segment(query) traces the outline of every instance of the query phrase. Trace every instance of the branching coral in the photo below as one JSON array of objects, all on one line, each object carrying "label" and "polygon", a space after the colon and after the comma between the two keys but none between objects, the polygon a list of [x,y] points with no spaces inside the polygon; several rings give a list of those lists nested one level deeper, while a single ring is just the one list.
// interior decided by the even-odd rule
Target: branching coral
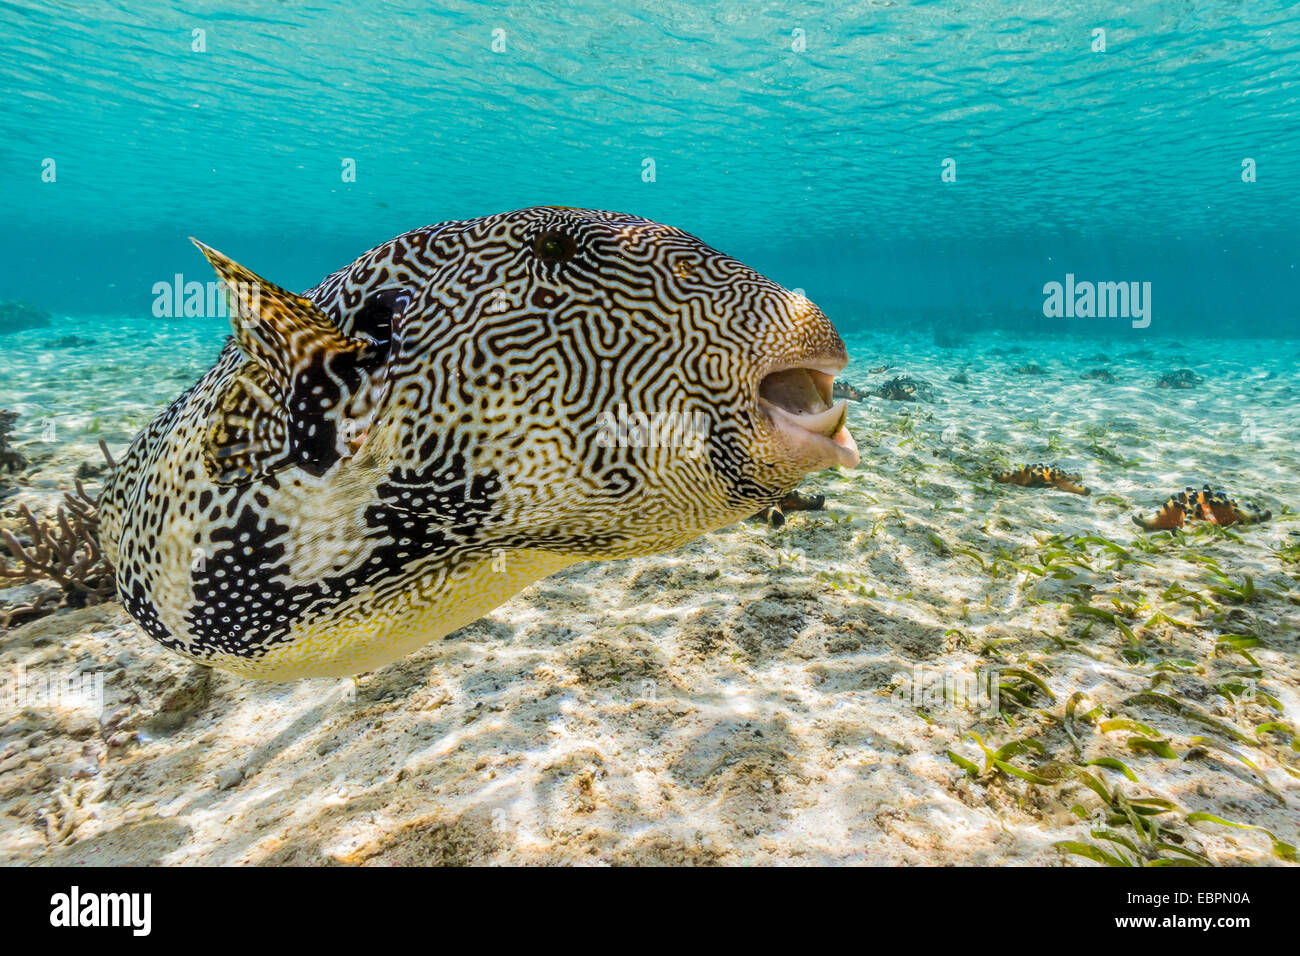
[{"label": "branching coral", "polygon": [[60,606],[79,607],[111,599],[115,592],[113,571],[105,560],[99,547],[96,502],[77,480],[75,493],[66,493],[53,519],[38,520],[24,504],[18,508],[25,524],[27,543],[22,543],[11,532],[0,530],[0,534],[12,557],[13,563],[0,557],[0,581],[21,584],[43,581],[52,582],[62,590],[62,598],[55,603],[48,593],[28,604],[9,608],[2,612],[6,626],[18,617],[28,617],[55,609]]}]

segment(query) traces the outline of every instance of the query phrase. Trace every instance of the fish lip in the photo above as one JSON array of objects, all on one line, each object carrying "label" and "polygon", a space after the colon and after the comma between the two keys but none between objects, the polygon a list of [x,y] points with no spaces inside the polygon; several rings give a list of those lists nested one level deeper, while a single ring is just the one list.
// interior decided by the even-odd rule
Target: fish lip
[{"label": "fish lip", "polygon": [[842,399],[825,412],[815,417],[832,420],[834,425],[829,434],[807,427],[806,419],[802,421],[775,404],[759,398],[759,407],[778,432],[797,449],[812,459],[821,468],[836,466],[852,469],[860,463],[860,456],[856,443],[846,426],[847,412],[847,400]]},{"label": "fish lip", "polygon": [[[834,403],[832,396],[834,378],[848,366],[847,355],[842,351],[802,356],[774,363],[758,377],[754,387],[754,405],[787,441],[820,468],[836,466],[853,469],[859,462],[860,457],[856,443],[846,427],[847,401],[842,399]],[[826,408],[820,411],[796,411],[771,401],[762,394],[763,383],[778,373],[801,369],[808,371],[813,384]]]}]

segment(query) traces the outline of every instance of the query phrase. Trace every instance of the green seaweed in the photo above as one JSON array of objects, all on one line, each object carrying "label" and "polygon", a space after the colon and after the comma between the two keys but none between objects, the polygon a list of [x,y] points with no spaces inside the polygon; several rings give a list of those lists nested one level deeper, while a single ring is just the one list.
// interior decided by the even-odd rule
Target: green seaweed
[{"label": "green seaweed", "polygon": [[1297,851],[1296,846],[1281,840],[1266,828],[1257,825],[1237,823],[1207,812],[1196,812],[1188,815],[1186,819],[1186,823],[1209,822],[1235,828],[1259,831],[1267,835],[1272,842],[1274,854],[1280,858],[1289,862],[1297,862]]},{"label": "green seaweed", "polygon": [[1115,613],[1102,608],[1098,608],[1084,603],[1075,603],[1066,605],[1072,615],[1088,616],[1112,625],[1117,628],[1131,645],[1138,646],[1141,642],[1131,628]]},{"label": "green seaweed", "polygon": [[[1213,866],[1211,859],[1170,841],[1182,839],[1161,828],[1160,815],[1177,811],[1178,807],[1169,801],[1157,798],[1127,798],[1118,787],[1110,791],[1096,777],[1081,771],[1076,775],[1103,800],[1103,804],[1091,815],[1080,804],[1071,809],[1082,819],[1093,819],[1095,815],[1100,817],[1100,823],[1089,830],[1091,838],[1111,844],[1108,849],[1080,841],[1059,841],[1053,845],[1063,853],[1081,856],[1106,865],[1120,867],[1173,866]],[[1129,833],[1119,832],[1121,827],[1127,827]]]},{"label": "green seaweed", "polygon": [[1206,726],[1231,739],[1248,744],[1252,742],[1251,738],[1242,731],[1202,711],[1197,707],[1161,693],[1145,691],[1124,700],[1125,705],[1151,704],[1161,709],[1172,712],[1189,720]]}]

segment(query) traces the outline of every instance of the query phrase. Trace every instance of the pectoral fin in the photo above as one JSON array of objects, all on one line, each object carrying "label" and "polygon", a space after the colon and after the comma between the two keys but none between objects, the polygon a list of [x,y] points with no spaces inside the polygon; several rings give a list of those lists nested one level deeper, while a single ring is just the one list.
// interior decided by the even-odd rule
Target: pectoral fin
[{"label": "pectoral fin", "polygon": [[266,281],[210,247],[194,240],[227,288],[234,336],[246,360],[228,381],[210,420],[204,462],[214,479],[223,483],[250,480],[293,466],[318,477],[359,449],[386,387],[387,367],[384,351],[368,338],[345,336],[313,302]]}]

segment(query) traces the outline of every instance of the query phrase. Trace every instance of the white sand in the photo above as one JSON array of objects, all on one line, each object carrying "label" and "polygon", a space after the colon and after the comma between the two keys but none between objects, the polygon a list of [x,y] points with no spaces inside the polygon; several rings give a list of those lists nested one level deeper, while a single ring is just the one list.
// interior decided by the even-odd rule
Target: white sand
[{"label": "white sand", "polygon": [[[1265,833],[1186,819],[1198,811],[1265,828],[1293,845],[1300,835],[1300,757],[1288,733],[1257,732],[1269,722],[1300,728],[1300,582],[1276,549],[1300,543],[1292,507],[1300,502],[1295,343],[1250,343],[1178,356],[1145,343],[1117,347],[1035,339],[1020,353],[990,355],[1016,341],[983,335],[975,351],[908,345],[919,336],[850,336],[851,381],[873,385],[901,371],[933,382],[937,401],[917,406],[872,399],[854,406],[849,419],[865,460],[855,473],[814,475],[803,488],[828,493],[826,512],[793,515],[781,531],[746,523],[656,558],[580,567],[539,584],[462,632],[360,680],[265,685],[205,671],[167,656],[113,604],[57,614],[0,634],[0,679],[76,670],[105,674],[105,713],[17,706],[6,696],[0,719],[0,863],[651,863],[1084,864],[1052,844],[1096,840],[1071,808],[1092,814],[1101,800],[1075,777],[1037,785],[996,770],[971,779],[945,755],[949,749],[984,766],[973,732],[993,747],[1028,738],[1044,748],[1010,757],[1012,765],[1044,775],[1105,756],[1123,760],[1139,781],[1098,765],[1087,769],[1128,797],[1171,800],[1161,839],[1224,864],[1281,863]],[[1139,532],[1128,516],[1202,480],[1273,509],[1275,520],[1231,538],[1202,531],[1183,544]],[[1001,697],[1009,719],[942,704],[924,715],[894,690],[917,668],[960,676],[995,664],[1035,672],[1055,694],[1020,707]],[[1149,538],[1164,545],[1120,569],[1097,543],[1070,579],[1045,578],[993,561],[998,554],[1034,566],[1049,535],[1102,534],[1126,547]],[[45,450],[29,430],[23,452],[37,459],[25,491],[0,503],[6,517],[18,500],[45,506],[94,444],[84,427]],[[1093,497],[991,485],[982,468],[1049,460],[1082,472]],[[1256,635],[1256,699],[1232,702],[1223,689],[1251,666],[1239,653],[1214,653],[1222,633]],[[1134,731],[1083,722],[1091,708],[1146,724],[1177,759],[1131,749]],[[1148,605],[1120,618],[1136,631],[1142,660],[1116,626],[1068,612],[1071,595],[1096,607]],[[1207,590],[1217,582],[1195,553],[1268,592],[1239,605]],[[1186,364],[1207,379],[1196,391],[1155,389],[1156,373]],[[1089,355],[1109,348],[1116,384],[1079,380]],[[100,389],[92,374],[82,396],[46,397],[71,421]],[[12,407],[30,381],[6,384],[0,403]],[[1066,703],[1079,690],[1088,696],[1067,726]],[[1010,371],[1031,360],[1048,372],[1039,378]],[[1145,697],[1153,685],[1183,712]],[[882,376],[865,371],[888,360],[900,367]],[[968,365],[968,387],[947,380]],[[113,445],[130,433],[114,420]],[[1130,824],[1110,828],[1137,842]]]}]

